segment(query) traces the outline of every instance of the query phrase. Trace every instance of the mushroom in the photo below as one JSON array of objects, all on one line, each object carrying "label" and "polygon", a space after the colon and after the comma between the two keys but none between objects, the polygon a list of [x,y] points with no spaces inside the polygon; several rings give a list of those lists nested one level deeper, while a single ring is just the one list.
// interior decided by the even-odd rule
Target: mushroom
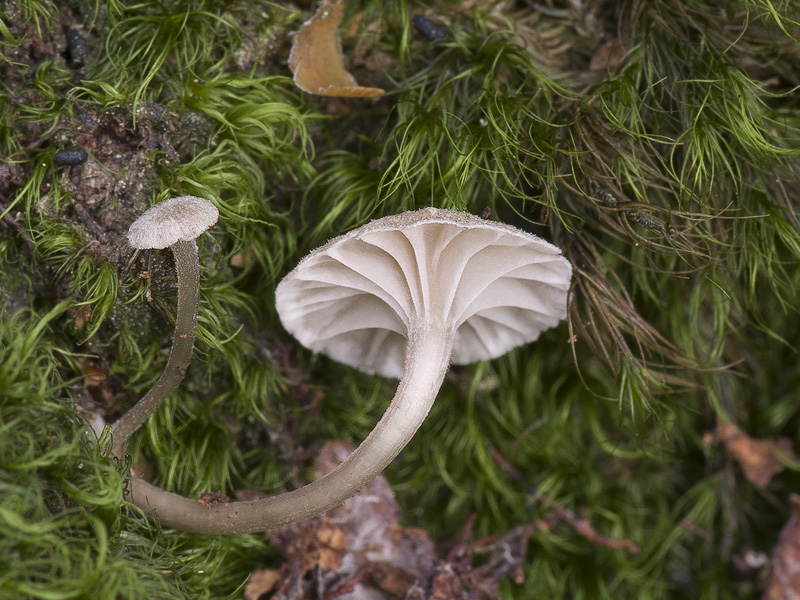
[{"label": "mushroom", "polygon": [[137,249],[162,249],[168,247],[172,249],[176,266],[178,290],[177,312],[173,343],[165,370],[156,383],[135,406],[113,424],[113,453],[119,457],[127,440],[164,401],[183,379],[193,353],[199,296],[199,264],[195,239],[218,221],[219,211],[210,201],[192,196],[183,196],[164,201],[154,206],[141,215],[130,227],[127,235],[130,245]]},{"label": "mushroom", "polygon": [[132,495],[137,506],[153,508],[163,525],[199,533],[241,533],[261,531],[310,518],[345,501],[385,468],[410,440],[430,411],[450,362],[461,364],[494,358],[537,337],[566,317],[566,300],[572,268],[556,246],[516,228],[454,211],[429,208],[376,220],[333,240],[306,256],[277,287],[276,306],[284,327],[309,348],[367,372],[402,378],[393,399],[373,431],[341,465],[325,476],[301,488],[264,499],[207,506],[165,491],[136,477],[132,482]]}]

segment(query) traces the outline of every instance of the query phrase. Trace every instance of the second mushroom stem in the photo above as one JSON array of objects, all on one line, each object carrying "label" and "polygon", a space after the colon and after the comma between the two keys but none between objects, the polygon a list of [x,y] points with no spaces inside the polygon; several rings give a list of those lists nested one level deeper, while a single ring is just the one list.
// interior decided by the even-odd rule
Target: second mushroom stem
[{"label": "second mushroom stem", "polygon": [[413,331],[408,343],[404,374],[390,405],[374,429],[362,443],[341,465],[325,476],[299,489],[260,500],[225,503],[208,506],[157,487],[138,477],[132,478],[131,493],[133,501],[140,507],[154,510],[162,525],[196,533],[217,534],[233,534],[257,532],[310,518],[341,503],[354,494],[382,471],[401,451],[414,435],[426,417],[437,395],[449,364],[454,332],[437,324],[426,324]]},{"label": "second mushroom stem", "polygon": [[194,240],[177,242],[171,247],[176,265],[178,294],[176,319],[173,343],[165,370],[156,383],[129,411],[113,424],[113,451],[116,456],[121,456],[124,445],[131,436],[164,401],[173,390],[180,384],[190,363],[194,344],[199,298],[199,264],[196,244]]}]

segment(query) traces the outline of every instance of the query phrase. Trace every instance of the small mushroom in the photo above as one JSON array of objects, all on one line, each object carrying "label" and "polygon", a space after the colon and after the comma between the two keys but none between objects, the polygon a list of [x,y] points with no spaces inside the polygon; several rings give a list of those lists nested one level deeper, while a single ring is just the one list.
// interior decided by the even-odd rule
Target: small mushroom
[{"label": "small mushroom", "polygon": [[278,286],[275,303],[284,326],[306,346],[359,369],[401,379],[394,398],[373,431],[343,463],[327,475],[299,489],[260,500],[204,506],[197,502],[165,491],[136,477],[132,481],[132,497],[137,506],[154,509],[162,525],[199,533],[248,533],[307,519],[343,502],[381,472],[411,439],[430,410],[451,361],[460,364],[493,358],[534,339],[566,317],[566,296],[571,277],[571,265],[552,244],[513,227],[453,211],[430,208],[379,219],[334,240],[309,254]]},{"label": "small mushroom", "polygon": [[192,196],[183,196],[164,201],[154,206],[141,215],[130,227],[127,235],[130,245],[137,249],[162,249],[168,247],[172,249],[176,266],[178,290],[177,312],[173,343],[165,370],[156,383],[135,406],[113,424],[113,452],[119,457],[127,440],[164,401],[183,379],[193,353],[199,297],[199,264],[195,239],[218,221],[219,211],[210,201]]}]

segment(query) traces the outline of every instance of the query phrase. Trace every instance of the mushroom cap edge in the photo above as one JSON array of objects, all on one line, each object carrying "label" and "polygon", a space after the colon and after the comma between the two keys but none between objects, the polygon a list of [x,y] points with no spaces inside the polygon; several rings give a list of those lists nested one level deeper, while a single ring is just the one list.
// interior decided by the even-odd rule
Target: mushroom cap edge
[{"label": "mushroom cap edge", "polygon": [[[307,292],[303,289],[309,268],[317,268],[348,245],[362,241],[382,232],[412,230],[417,227],[440,224],[463,231],[479,229],[507,239],[543,256],[543,263],[534,267],[543,272],[545,280],[532,279],[538,289],[532,293],[546,298],[549,305],[544,311],[530,316],[536,323],[526,323],[516,340],[487,337],[488,343],[481,347],[462,348],[465,337],[480,338],[471,326],[464,327],[474,316],[462,320],[455,338],[453,364],[462,364],[495,358],[515,347],[536,340],[541,331],[551,328],[566,317],[566,298],[571,279],[572,267],[559,248],[535,235],[507,224],[489,221],[467,213],[430,207],[377,219],[333,239],[308,254],[280,283],[276,291],[276,307],[284,327],[308,348],[366,372],[399,378],[403,370],[408,323],[396,306],[408,301],[402,298],[391,308],[398,295],[390,293],[387,303],[387,286],[358,284],[356,306],[359,314],[349,316],[348,321],[356,324],[351,334],[337,324],[339,307],[333,307],[329,313],[312,317],[303,314],[307,306],[314,304],[313,296],[319,292],[320,284],[309,283]],[[385,324],[375,325],[383,317],[377,316],[381,304],[387,305]],[[377,265],[370,270],[378,276],[386,270]],[[510,312],[525,312],[525,308],[513,307]],[[381,288],[376,295],[368,287]],[[519,271],[516,267],[510,275],[515,278]],[[331,337],[331,330],[344,330]],[[332,296],[328,291],[322,296]]]}]

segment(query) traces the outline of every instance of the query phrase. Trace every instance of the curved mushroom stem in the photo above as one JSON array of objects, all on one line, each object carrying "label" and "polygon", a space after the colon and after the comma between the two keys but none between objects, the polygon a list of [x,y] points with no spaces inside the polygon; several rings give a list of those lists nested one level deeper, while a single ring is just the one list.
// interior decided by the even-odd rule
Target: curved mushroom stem
[{"label": "curved mushroom stem", "polygon": [[190,363],[194,344],[199,298],[199,262],[195,240],[177,242],[171,246],[176,265],[178,292],[176,323],[171,351],[164,371],[154,386],[124,415],[112,425],[113,433],[113,451],[116,456],[121,456],[124,445],[131,436],[164,401],[173,390],[180,384]]},{"label": "curved mushroom stem", "polygon": [[437,325],[425,327],[413,333],[408,342],[404,375],[388,408],[374,429],[356,450],[332,472],[299,489],[256,501],[233,502],[206,506],[197,501],[163,490],[137,477],[132,478],[131,491],[132,501],[141,508],[152,509],[162,525],[195,533],[218,534],[234,534],[258,532],[310,518],[340,504],[358,491],[385,468],[401,451],[414,435],[426,417],[437,395],[449,363],[452,350],[453,332]]}]

